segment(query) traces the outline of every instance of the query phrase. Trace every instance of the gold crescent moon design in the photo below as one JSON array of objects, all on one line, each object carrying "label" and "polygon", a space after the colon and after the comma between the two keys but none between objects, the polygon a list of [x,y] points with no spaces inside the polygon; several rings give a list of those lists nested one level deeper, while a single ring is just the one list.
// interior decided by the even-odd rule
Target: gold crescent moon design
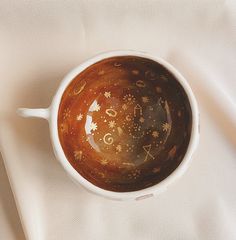
[{"label": "gold crescent moon design", "polygon": [[113,138],[111,137],[111,133],[108,133],[104,135],[103,140],[105,144],[110,145],[113,143]]},{"label": "gold crescent moon design", "polygon": [[74,89],[74,95],[76,95],[80,94],[83,90],[86,84],[86,82],[78,89]]},{"label": "gold crescent moon design", "polygon": [[131,121],[131,117],[128,115],[127,114],[126,119],[127,121]]}]

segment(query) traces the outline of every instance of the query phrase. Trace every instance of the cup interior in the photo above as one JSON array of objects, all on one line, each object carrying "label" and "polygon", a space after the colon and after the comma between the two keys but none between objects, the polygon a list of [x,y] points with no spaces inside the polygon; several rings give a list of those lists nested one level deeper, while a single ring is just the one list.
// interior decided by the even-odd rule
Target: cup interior
[{"label": "cup interior", "polygon": [[129,192],[136,191],[156,185],[172,174],[182,161],[187,151],[191,136],[192,126],[192,111],[188,96],[177,78],[165,67],[156,61],[144,57],[132,56],[116,56],[101,60],[87,67],[81,72],[69,83],[62,96],[58,111],[58,134],[61,146],[68,161],[75,170],[84,178],[94,185],[105,190],[117,192]]}]

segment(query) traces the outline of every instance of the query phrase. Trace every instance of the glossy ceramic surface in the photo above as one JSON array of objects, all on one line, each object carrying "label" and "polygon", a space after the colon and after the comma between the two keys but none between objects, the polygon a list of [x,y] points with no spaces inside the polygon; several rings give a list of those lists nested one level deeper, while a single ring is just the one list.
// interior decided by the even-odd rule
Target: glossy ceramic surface
[{"label": "glossy ceramic surface", "polygon": [[76,171],[91,183],[102,189],[119,192],[135,191],[152,186],[160,182],[172,173],[182,161],[188,148],[192,129],[192,113],[189,100],[183,88],[174,75],[163,66],[155,61],[146,58],[134,56],[118,56],[101,60],[86,68],[74,78],[64,91],[58,111],[58,132],[61,145],[67,159]]}]

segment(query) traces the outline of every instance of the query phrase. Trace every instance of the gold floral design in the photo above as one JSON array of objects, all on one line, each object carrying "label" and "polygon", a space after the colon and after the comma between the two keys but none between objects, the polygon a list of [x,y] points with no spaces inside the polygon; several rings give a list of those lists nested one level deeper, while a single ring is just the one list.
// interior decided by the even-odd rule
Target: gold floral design
[{"label": "gold floral design", "polygon": [[66,108],[63,113],[63,118],[64,120],[70,117],[71,112],[69,108]]},{"label": "gold floral design", "polygon": [[106,98],[110,98],[111,96],[111,92],[105,92],[104,95]]},{"label": "gold floral design", "polygon": [[81,121],[83,117],[83,114],[80,113],[80,114],[76,116],[76,120],[79,121]]},{"label": "gold floral design", "polygon": [[153,131],[152,136],[155,138],[157,138],[159,135],[158,131]]},{"label": "gold floral design", "polygon": [[115,121],[110,121],[108,124],[110,128],[114,128],[116,124]]},{"label": "gold floral design", "polygon": [[132,94],[128,93],[130,94],[126,94],[123,98],[124,101],[128,104],[133,104],[134,103],[136,99],[135,98]]},{"label": "gold floral design", "polygon": [[163,131],[167,131],[166,132],[170,130],[171,127],[169,123],[165,123],[161,125],[163,126],[162,127]]}]

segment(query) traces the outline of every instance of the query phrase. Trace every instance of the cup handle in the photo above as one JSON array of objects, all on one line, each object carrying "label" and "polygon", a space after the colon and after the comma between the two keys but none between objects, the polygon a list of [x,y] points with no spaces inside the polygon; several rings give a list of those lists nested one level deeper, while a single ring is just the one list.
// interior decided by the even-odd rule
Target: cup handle
[{"label": "cup handle", "polygon": [[40,108],[36,109],[22,108],[18,108],[17,111],[17,113],[19,116],[26,117],[26,118],[29,117],[42,118],[47,120],[49,119],[49,115],[50,111],[49,108]]}]

